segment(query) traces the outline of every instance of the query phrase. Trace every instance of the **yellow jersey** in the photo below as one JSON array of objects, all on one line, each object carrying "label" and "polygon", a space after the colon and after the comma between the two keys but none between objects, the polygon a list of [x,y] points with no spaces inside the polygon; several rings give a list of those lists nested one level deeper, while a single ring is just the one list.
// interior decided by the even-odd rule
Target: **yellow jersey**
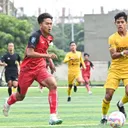
[{"label": "yellow jersey", "polygon": [[80,65],[81,63],[84,68],[85,66],[82,56],[82,53],[78,51],[74,52],[76,53],[70,52],[68,52],[65,57],[63,62],[66,63],[68,63],[68,73],[71,72],[69,73],[76,72],[80,72]]},{"label": "yellow jersey", "polygon": [[[115,33],[109,37],[109,41],[108,41],[110,48],[110,49],[115,48],[117,52],[122,52],[124,50],[128,50],[128,31],[126,35],[127,36],[121,37],[118,33],[117,31],[116,33]],[[124,74],[125,72],[128,76],[128,56],[121,56],[121,57],[116,59],[112,59],[112,61],[110,67],[110,71],[116,70],[117,72],[122,74],[122,73]]]}]

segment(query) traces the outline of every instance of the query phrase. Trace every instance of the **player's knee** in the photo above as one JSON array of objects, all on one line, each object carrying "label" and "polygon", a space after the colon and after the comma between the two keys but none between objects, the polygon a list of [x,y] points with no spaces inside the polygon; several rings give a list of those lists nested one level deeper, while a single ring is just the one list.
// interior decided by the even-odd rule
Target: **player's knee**
[{"label": "player's knee", "polygon": [[112,94],[108,93],[105,95],[105,99],[108,101],[111,101],[112,97]]},{"label": "player's knee", "polygon": [[18,93],[17,92],[16,97],[17,101],[22,101],[25,97],[25,96]]}]

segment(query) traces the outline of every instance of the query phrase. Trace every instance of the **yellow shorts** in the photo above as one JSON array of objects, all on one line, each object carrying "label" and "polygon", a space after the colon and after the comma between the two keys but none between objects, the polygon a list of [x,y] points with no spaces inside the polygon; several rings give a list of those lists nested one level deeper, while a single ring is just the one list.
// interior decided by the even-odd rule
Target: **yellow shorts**
[{"label": "yellow shorts", "polygon": [[74,84],[77,79],[81,77],[82,78],[81,72],[78,72],[74,73],[68,73],[68,85]]},{"label": "yellow shorts", "polygon": [[104,86],[106,88],[108,88],[116,90],[117,89],[119,85],[121,80],[122,80],[122,81],[124,85],[124,86],[128,85],[128,76],[127,74],[124,78],[124,76],[119,74],[120,73],[115,72],[111,72],[111,70],[108,74],[106,82]]}]

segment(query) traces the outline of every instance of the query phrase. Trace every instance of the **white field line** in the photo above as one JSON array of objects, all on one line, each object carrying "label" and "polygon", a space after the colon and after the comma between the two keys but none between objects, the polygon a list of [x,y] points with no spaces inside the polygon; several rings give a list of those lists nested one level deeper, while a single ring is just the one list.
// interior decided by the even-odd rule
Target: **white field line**
[{"label": "white field line", "polygon": [[[43,127],[41,128],[46,127],[69,127],[82,126],[103,126],[100,124],[92,123],[94,124],[77,124],[73,125],[69,124],[65,125],[61,124],[62,125],[42,125],[28,126],[0,126],[0,128],[9,128],[7,127],[12,128],[34,128]],[[128,123],[124,123],[126,124],[123,126],[128,125]],[[107,126],[108,126],[108,125],[107,124]]]}]

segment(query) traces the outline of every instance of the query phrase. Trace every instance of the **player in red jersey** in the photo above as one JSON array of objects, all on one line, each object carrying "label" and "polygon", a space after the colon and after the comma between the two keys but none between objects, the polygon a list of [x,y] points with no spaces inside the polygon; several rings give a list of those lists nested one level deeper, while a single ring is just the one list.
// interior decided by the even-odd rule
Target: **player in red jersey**
[{"label": "player in red jersey", "polygon": [[82,69],[82,76],[86,84],[86,87],[89,94],[92,94],[89,83],[90,81],[90,72],[91,68],[94,68],[94,66],[92,62],[90,61],[89,60],[89,54],[88,53],[84,53],[84,64],[85,62],[86,69]]},{"label": "player in red jersey", "polygon": [[[28,89],[33,82],[35,80],[49,89],[49,94],[48,96],[50,108],[50,117],[49,124],[52,125],[61,124],[62,122],[62,120],[57,118],[57,97],[57,84],[55,78],[47,71],[46,66],[46,59],[48,59],[52,64],[52,60],[52,59],[56,59],[58,57],[54,54],[48,54],[47,51],[48,48],[53,39],[52,35],[50,35],[50,33],[52,29],[52,21],[53,17],[49,14],[48,13],[44,13],[38,16],[38,21],[40,28],[41,29],[37,31],[32,34],[29,39],[26,51],[26,55],[20,67],[21,67],[20,73],[18,81],[18,89],[17,93],[11,95],[7,101],[5,102],[3,110],[3,114],[6,116],[8,116],[8,114],[10,106],[18,101],[22,101],[24,99]],[[53,63],[51,68],[55,69],[54,64]]]}]

